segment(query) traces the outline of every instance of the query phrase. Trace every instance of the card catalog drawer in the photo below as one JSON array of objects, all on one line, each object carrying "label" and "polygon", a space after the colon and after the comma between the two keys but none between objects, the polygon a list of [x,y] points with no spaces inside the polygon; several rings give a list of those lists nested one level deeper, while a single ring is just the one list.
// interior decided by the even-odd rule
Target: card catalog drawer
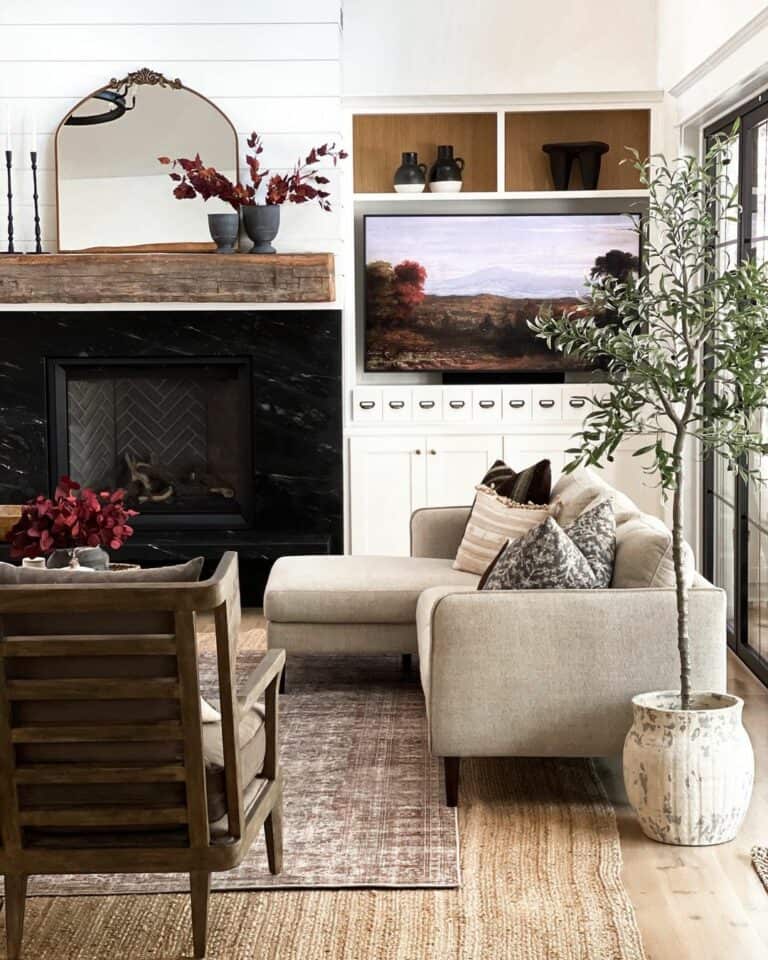
[{"label": "card catalog drawer", "polygon": [[562,386],[552,385],[554,386],[537,386],[532,388],[532,408],[534,421],[558,421],[562,419]]},{"label": "card catalog drawer", "polygon": [[384,421],[396,422],[407,421],[411,419],[411,392],[407,389],[402,390],[392,391],[384,390],[382,393],[382,408]]},{"label": "card catalog drawer", "polygon": [[490,388],[474,388],[472,391],[473,419],[478,420],[497,420],[501,419],[501,389],[492,387]]},{"label": "card catalog drawer", "polygon": [[382,390],[373,388],[360,387],[353,389],[353,421],[362,422],[378,421],[382,420]]},{"label": "card catalog drawer", "polygon": [[574,384],[563,387],[562,392],[563,403],[562,416],[563,420],[570,420],[582,422],[585,416],[593,410],[592,398],[594,392],[592,384],[586,383],[582,384]]},{"label": "card catalog drawer", "polygon": [[472,419],[472,393],[470,389],[466,388],[444,388],[443,399],[443,416],[446,421],[466,421]]},{"label": "card catalog drawer", "polygon": [[443,417],[443,391],[441,387],[423,387],[412,390],[412,418],[416,421],[440,421]]},{"label": "card catalog drawer", "polygon": [[512,386],[503,388],[502,395],[502,416],[505,421],[521,423],[530,421],[533,415],[532,408],[532,388],[523,386],[519,387]]}]

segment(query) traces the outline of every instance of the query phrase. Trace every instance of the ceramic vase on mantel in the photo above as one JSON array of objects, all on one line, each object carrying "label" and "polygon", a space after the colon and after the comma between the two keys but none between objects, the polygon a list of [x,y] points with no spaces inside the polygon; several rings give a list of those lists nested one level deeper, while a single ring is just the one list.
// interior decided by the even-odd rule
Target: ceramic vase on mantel
[{"label": "ceramic vase on mantel", "polygon": [[216,253],[221,254],[237,253],[240,218],[238,213],[216,213],[208,215],[209,232],[217,247]]},{"label": "ceramic vase on mantel", "polygon": [[736,836],[749,806],[754,778],[754,755],[749,737],[742,723],[743,700],[733,695],[713,693],[692,693],[690,709],[681,710],[679,692],[665,691],[640,695],[633,699],[633,724],[626,738],[623,757],[624,778],[627,794],[646,836],[663,843],[695,846],[712,845],[728,842]]},{"label": "ceramic vase on mantel", "polygon": [[249,252],[255,254],[275,254],[276,250],[272,243],[278,233],[280,224],[280,206],[275,204],[258,204],[242,206],[244,229],[254,245]]}]

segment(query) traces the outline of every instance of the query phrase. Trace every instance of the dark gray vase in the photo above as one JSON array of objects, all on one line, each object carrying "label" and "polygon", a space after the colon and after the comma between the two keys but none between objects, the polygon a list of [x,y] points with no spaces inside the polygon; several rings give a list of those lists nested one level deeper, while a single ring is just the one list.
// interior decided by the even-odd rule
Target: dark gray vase
[{"label": "dark gray vase", "polygon": [[210,234],[217,246],[216,253],[221,254],[231,254],[237,252],[237,246],[239,230],[239,213],[217,213],[208,215],[208,222]]},{"label": "dark gray vase", "polygon": [[95,570],[107,570],[109,566],[109,555],[102,547],[78,547],[71,549],[66,548],[56,549],[47,557],[46,566],[50,569],[61,569],[69,567],[74,554],[80,566]]},{"label": "dark gray vase", "polygon": [[253,242],[253,248],[248,252],[256,254],[275,254],[276,250],[271,242],[278,234],[280,223],[280,205],[253,205],[243,207],[243,221],[246,233]]}]

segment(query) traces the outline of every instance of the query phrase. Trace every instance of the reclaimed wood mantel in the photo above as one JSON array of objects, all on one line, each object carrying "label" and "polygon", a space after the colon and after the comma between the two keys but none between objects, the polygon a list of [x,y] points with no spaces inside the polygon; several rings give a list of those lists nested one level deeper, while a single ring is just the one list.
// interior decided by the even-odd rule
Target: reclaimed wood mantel
[{"label": "reclaimed wood mantel", "polygon": [[334,255],[330,253],[277,254],[271,255],[194,253],[86,253],[0,256],[0,303],[16,304],[31,303],[127,303],[131,302],[234,303],[301,303],[330,302],[335,299]]}]

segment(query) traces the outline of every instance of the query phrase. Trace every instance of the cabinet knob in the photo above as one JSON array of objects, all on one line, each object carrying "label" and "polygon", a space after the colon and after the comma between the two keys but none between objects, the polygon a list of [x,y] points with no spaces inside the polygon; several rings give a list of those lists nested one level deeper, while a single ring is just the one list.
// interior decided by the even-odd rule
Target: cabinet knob
[{"label": "cabinet knob", "polygon": [[437,451],[434,449],[430,449],[429,451],[430,455],[436,455]]},{"label": "cabinet knob", "polygon": [[414,453],[417,455],[421,455],[422,452],[421,449],[415,449]]}]

